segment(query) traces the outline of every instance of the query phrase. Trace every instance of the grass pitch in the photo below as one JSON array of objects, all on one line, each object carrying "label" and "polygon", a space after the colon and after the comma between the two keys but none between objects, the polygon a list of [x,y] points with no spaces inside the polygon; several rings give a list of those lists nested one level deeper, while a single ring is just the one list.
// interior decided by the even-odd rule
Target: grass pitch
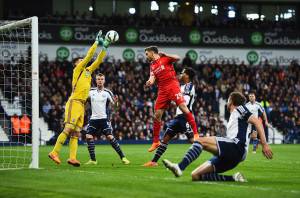
[{"label": "grass pitch", "polygon": [[[238,171],[243,172],[249,183],[191,182],[190,172],[198,165],[211,157],[209,153],[203,152],[200,157],[188,167],[181,178],[176,178],[168,171],[164,167],[160,159],[158,167],[150,168],[145,168],[140,166],[151,159],[154,153],[148,153],[147,148],[151,145],[121,145],[127,157],[131,161],[131,165],[123,165],[110,145],[96,145],[96,154],[99,164],[95,166],[89,166],[83,165],[79,168],[72,167],[66,163],[68,155],[68,147],[65,146],[62,151],[61,158],[63,162],[61,165],[57,165],[48,159],[47,154],[53,147],[40,147],[40,165],[41,169],[37,170],[24,169],[18,170],[0,170],[0,197],[10,198],[45,197],[57,198],[66,197],[74,198],[79,197],[151,197],[205,197],[209,198],[216,197],[241,197],[245,198],[250,197],[276,197],[280,198],[295,197],[300,197],[300,145],[273,145],[274,160],[267,160],[262,156],[260,148],[256,154],[249,153],[246,161],[242,163],[233,171],[226,173],[231,174]],[[163,157],[171,160],[171,161],[179,162],[190,145],[181,145],[171,144]],[[88,159],[88,152],[86,146],[80,146],[78,152],[78,159],[84,164]]]}]

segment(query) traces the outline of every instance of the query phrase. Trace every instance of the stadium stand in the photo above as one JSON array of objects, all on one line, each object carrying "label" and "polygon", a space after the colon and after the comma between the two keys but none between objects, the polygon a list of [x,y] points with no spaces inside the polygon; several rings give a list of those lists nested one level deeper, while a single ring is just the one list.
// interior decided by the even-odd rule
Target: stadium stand
[{"label": "stadium stand", "polygon": [[[100,15],[96,13],[86,12],[80,13],[77,9],[72,16],[68,11],[64,12],[65,13],[56,12],[53,14],[46,14],[40,17],[40,23],[53,24],[76,24],[97,25],[120,26],[147,27],[182,27],[182,25],[185,25],[183,21],[176,15],[168,16],[158,15],[154,13],[153,14],[136,17],[136,15],[128,14],[115,14],[110,16],[104,15],[106,14]],[[258,19],[250,21],[246,19],[240,19],[236,18],[232,19],[222,20],[216,16],[211,16],[207,18],[194,17],[193,22],[188,26],[206,28],[232,28],[255,29],[275,29],[279,31],[283,30],[287,31],[292,30],[299,28],[295,21],[275,21],[265,20],[263,21]],[[21,11],[10,11],[8,17],[9,20],[16,20],[24,18],[25,14]]]}]

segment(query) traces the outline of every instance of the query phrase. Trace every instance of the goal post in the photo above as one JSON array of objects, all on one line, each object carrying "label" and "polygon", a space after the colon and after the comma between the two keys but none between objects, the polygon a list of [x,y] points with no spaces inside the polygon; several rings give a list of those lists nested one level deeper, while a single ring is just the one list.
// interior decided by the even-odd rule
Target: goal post
[{"label": "goal post", "polygon": [[39,168],[39,80],[39,55],[38,44],[39,40],[38,27],[38,17],[32,17],[20,21],[8,22],[4,25],[0,25],[0,48],[1,52],[0,61],[0,169],[25,168]]}]

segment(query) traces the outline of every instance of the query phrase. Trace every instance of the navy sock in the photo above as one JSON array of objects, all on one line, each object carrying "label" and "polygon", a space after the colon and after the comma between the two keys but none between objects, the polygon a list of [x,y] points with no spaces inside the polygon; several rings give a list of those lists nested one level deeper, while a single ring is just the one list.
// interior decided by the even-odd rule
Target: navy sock
[{"label": "navy sock", "polygon": [[253,151],[256,151],[258,143],[258,139],[257,138],[253,140]]},{"label": "navy sock", "polygon": [[111,145],[118,154],[121,159],[126,156],[123,154],[125,153],[123,153],[117,140],[113,137],[110,141],[110,143]]},{"label": "navy sock", "polygon": [[157,162],[166,150],[168,145],[169,144],[161,143],[157,150],[156,151],[156,152],[152,160],[152,162]]},{"label": "navy sock", "polygon": [[95,152],[95,144],[93,139],[87,139],[88,149],[90,157],[91,160],[96,161]]},{"label": "navy sock", "polygon": [[234,181],[234,180],[233,176],[221,175],[217,173],[209,173],[202,175],[201,181]]},{"label": "navy sock", "polygon": [[187,152],[181,162],[178,164],[180,169],[183,170],[196,159],[198,158],[202,151],[202,145],[198,142],[194,142],[193,144]]}]

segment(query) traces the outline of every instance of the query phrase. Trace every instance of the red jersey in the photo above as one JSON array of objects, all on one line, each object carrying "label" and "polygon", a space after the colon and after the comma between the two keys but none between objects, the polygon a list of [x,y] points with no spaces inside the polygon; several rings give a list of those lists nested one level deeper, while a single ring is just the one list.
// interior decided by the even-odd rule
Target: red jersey
[{"label": "red jersey", "polygon": [[166,56],[163,56],[156,60],[151,63],[150,68],[151,75],[154,75],[159,88],[167,84],[169,84],[169,82],[173,82],[174,80],[178,82],[176,78],[176,73],[173,66],[173,62],[174,62],[177,60]]}]

